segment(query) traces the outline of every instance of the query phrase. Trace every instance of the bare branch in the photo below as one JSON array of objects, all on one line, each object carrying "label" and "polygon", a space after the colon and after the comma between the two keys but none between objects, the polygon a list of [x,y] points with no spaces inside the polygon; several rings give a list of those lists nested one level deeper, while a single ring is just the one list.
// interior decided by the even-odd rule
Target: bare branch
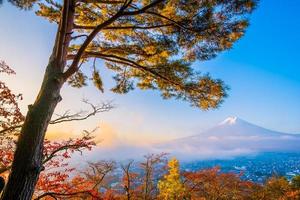
[{"label": "bare branch", "polygon": [[131,198],[131,191],[132,187],[131,189],[132,178],[130,174],[130,172],[131,168],[134,163],[134,162],[135,161],[131,160],[125,165],[121,164],[121,168],[124,173],[125,179],[126,181],[123,187],[124,191],[125,191],[127,196],[127,200],[130,200]]},{"label": "bare branch", "polygon": [[[76,113],[70,114],[70,111],[65,111],[62,115],[58,115],[57,113],[58,118],[55,119],[50,121],[49,124],[56,124],[65,122],[76,121],[81,121],[89,118],[90,117],[94,116],[99,113],[104,112],[106,112],[114,108],[114,104],[113,106],[111,102],[105,102],[100,105],[95,105],[86,100],[83,100],[83,102],[91,107],[91,110],[89,111],[80,111]],[[22,124],[18,124],[20,125],[13,126],[0,130],[0,135],[4,135],[6,133],[14,131],[22,127]]]},{"label": "bare branch", "polygon": [[81,173],[84,174],[86,178],[94,182],[95,182],[93,187],[91,188],[94,189],[100,185],[106,176],[116,168],[116,163],[113,161],[99,161],[97,162],[88,162],[88,164],[89,170]]},{"label": "bare branch", "polygon": [[100,104],[102,105],[95,105],[86,100],[83,100],[83,102],[91,107],[91,109],[89,112],[83,111],[78,112],[73,114],[70,114],[69,111],[67,111],[63,114],[62,115],[58,115],[59,117],[55,119],[50,121],[50,124],[56,124],[65,122],[76,121],[81,121],[86,119],[97,114],[102,112],[106,112],[110,110],[115,107],[110,103],[112,102],[104,103]]}]

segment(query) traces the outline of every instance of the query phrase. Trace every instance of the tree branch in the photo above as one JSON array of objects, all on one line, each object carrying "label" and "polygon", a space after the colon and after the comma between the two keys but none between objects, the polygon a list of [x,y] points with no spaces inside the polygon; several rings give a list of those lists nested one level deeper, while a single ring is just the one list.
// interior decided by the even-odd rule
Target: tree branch
[{"label": "tree branch", "polygon": [[175,21],[169,18],[158,13],[153,12],[149,11],[145,13],[149,14],[154,15],[156,16],[164,19],[167,20],[172,23],[176,26],[183,29],[194,32],[198,32],[190,28],[184,26],[178,22]]},{"label": "tree branch", "polygon": [[166,0],[156,0],[151,3],[138,10],[134,11],[123,12],[123,14],[124,16],[129,15],[135,15],[144,13],[149,9]]},{"label": "tree branch", "polygon": [[86,34],[79,34],[81,35],[77,35],[70,38],[73,40],[74,40],[81,37],[88,37],[88,35]]},{"label": "tree branch", "polygon": [[[69,110],[64,113],[65,114],[59,115],[59,117],[53,120],[51,120],[49,124],[56,124],[65,122],[76,121],[81,121],[86,119],[97,114],[102,112],[106,112],[110,110],[114,107],[110,102],[106,103],[102,103],[102,105],[98,106],[91,103],[86,100],[84,100],[82,101],[91,107],[91,111],[90,111],[87,113],[83,111],[78,112],[73,114],[69,114]],[[83,114],[86,113],[85,115]]]},{"label": "tree branch", "polygon": [[[118,63],[127,65],[132,67],[143,71],[149,73],[155,78],[160,78],[165,81],[174,85],[178,87],[182,88],[184,87],[180,84],[164,76],[159,73],[155,72],[154,70],[147,67],[141,65],[134,61],[118,56],[111,54],[103,54],[99,52],[85,52],[84,55],[85,58],[91,57],[95,57],[99,58],[113,62],[117,62]],[[75,55],[69,55],[68,57],[69,59],[73,57]]]},{"label": "tree branch", "polygon": [[97,26],[93,30],[81,46],[76,54],[70,67],[69,68],[63,75],[64,80],[66,80],[67,79],[77,71],[78,71],[78,64],[85,51],[85,50],[90,43],[99,32],[102,28],[103,29],[111,24],[117,19],[121,16],[137,15],[138,14],[144,13],[151,8],[164,1],[165,0],[156,0],[140,9],[135,11],[131,11],[125,12],[126,8],[131,4],[132,0],[128,0],[128,3],[126,0],[123,5],[117,13],[109,19],[101,24]]},{"label": "tree branch", "polygon": [[[173,25],[174,24],[158,24],[160,25],[144,26],[137,26],[139,25],[133,26],[114,26],[103,28],[103,30],[117,30],[121,29],[119,30],[126,29],[139,29],[143,30],[148,29],[154,29],[158,28],[165,27]],[[84,29],[88,30],[93,29],[97,26],[88,26],[76,25],[75,23],[74,28],[75,29]]]},{"label": "tree branch", "polygon": [[119,1],[115,0],[111,1],[107,0],[77,0],[77,2],[88,3],[96,3],[111,4],[121,4],[125,2],[123,1]]},{"label": "tree branch", "polygon": [[[91,111],[87,112],[88,111],[81,111],[73,114],[69,114],[69,111],[64,111],[66,112],[61,115],[58,115],[59,117],[55,119],[50,121],[49,124],[56,124],[65,122],[76,121],[81,121],[93,116],[97,114],[102,112],[106,112],[110,110],[115,107],[110,103],[112,102],[103,103],[100,105],[95,105],[86,100],[83,100],[83,102],[91,107]],[[10,132],[22,127],[22,123],[18,125],[9,127],[5,129],[0,130],[0,135],[3,134],[7,133],[5,132]]]},{"label": "tree branch", "polygon": [[52,152],[51,153],[50,155],[45,158],[42,162],[44,164],[46,163],[56,156],[58,152],[65,150],[71,149],[78,150],[79,150],[79,148],[89,147],[88,146],[88,145],[72,144],[73,145],[68,145],[62,146]]},{"label": "tree branch", "polygon": [[[86,190],[75,192],[55,193],[57,192],[47,192],[41,195],[34,200],[37,200],[41,199],[47,196],[50,196],[54,198],[59,197],[75,196],[83,194],[91,195],[90,196],[96,198],[94,199],[99,199],[99,196],[94,195],[90,192],[93,190],[95,190],[98,185],[101,184],[104,179],[108,173],[115,169],[115,162],[111,161],[110,162],[104,161],[103,162],[99,161],[101,162],[91,163],[87,163],[89,164],[89,168],[92,169],[92,173],[86,172],[87,173],[83,173],[89,181],[90,178],[93,181],[95,181],[93,185],[93,187],[92,185],[88,191],[86,188]],[[84,185],[84,181],[83,184],[81,185]]]},{"label": "tree branch", "polygon": [[63,76],[64,80],[66,80],[77,71],[78,71],[78,65],[81,58],[84,53],[85,50],[90,43],[99,32],[99,31],[105,27],[106,27],[111,24],[118,18],[122,15],[123,11],[127,8],[132,1],[133,0],[126,0],[122,7],[119,10],[116,14],[106,21],[97,26],[96,27],[90,34],[81,46],[78,51],[74,58],[74,59],[71,65],[66,72],[64,72]]},{"label": "tree branch", "polygon": [[0,136],[2,134],[5,134],[7,132],[14,131],[14,130],[22,127],[22,125],[15,125],[17,126],[12,126],[1,130],[0,132]]},{"label": "tree branch", "polygon": [[70,196],[74,196],[83,194],[87,194],[94,198],[98,199],[99,197],[92,194],[89,190],[84,190],[86,191],[82,191],[70,193],[62,193],[48,192],[43,194],[36,198],[35,199],[35,200],[39,200],[47,196],[50,196],[56,199],[57,199],[58,196],[62,196],[60,197],[66,196],[64,197]]},{"label": "tree branch", "polygon": [[0,168],[0,174],[1,174],[11,169],[11,165],[9,166]]}]

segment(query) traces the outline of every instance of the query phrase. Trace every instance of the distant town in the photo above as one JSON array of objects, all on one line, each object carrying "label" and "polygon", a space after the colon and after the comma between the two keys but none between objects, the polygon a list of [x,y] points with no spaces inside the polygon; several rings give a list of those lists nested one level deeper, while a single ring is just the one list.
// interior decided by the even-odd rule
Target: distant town
[{"label": "distant town", "polygon": [[196,170],[209,168],[217,166],[221,167],[222,172],[231,172],[235,173],[240,174],[242,179],[252,181],[258,183],[264,183],[269,177],[276,176],[284,176],[289,180],[296,175],[300,175],[300,153],[280,153],[270,152],[268,153],[263,153],[253,156],[243,156],[232,159],[224,160],[215,160],[197,161],[186,163],[182,163],[182,169],[188,171],[192,171]]}]

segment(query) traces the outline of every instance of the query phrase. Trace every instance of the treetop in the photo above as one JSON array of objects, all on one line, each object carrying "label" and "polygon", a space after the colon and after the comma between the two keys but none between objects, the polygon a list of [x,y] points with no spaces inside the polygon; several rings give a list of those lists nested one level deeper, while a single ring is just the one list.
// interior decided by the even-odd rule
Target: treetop
[{"label": "treetop", "polygon": [[42,17],[53,23],[59,24],[59,30],[65,25],[71,27],[72,32],[65,33],[65,37],[71,34],[70,43],[67,47],[67,54],[63,56],[67,61],[67,66],[63,77],[75,87],[83,87],[90,78],[99,91],[103,91],[103,84],[101,78],[101,71],[94,60],[91,75],[84,74],[82,68],[89,60],[98,59],[105,61],[105,66],[115,72],[114,80],[116,84],[111,90],[116,93],[126,93],[136,87],[143,89],[153,89],[160,90],[163,98],[174,98],[186,100],[192,105],[205,110],[218,107],[226,96],[228,88],[221,80],[212,78],[208,75],[201,73],[191,64],[198,60],[203,61],[216,57],[218,53],[230,49],[237,40],[243,36],[248,25],[248,19],[256,4],[256,0],[66,0],[62,1],[48,0],[9,0],[15,5],[23,9],[34,9],[37,15]]}]

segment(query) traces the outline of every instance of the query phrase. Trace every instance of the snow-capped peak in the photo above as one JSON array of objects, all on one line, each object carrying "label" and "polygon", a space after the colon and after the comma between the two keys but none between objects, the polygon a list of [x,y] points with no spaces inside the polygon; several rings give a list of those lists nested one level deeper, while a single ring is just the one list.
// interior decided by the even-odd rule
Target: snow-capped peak
[{"label": "snow-capped peak", "polygon": [[163,143],[157,146],[158,152],[170,152],[181,159],[187,159],[188,157],[195,158],[210,158],[215,157],[215,158],[227,156],[232,157],[261,152],[298,152],[300,147],[300,135],[295,135],[269,130],[246,121],[237,117],[232,116],[227,118],[216,126],[213,127],[205,131],[200,132],[199,134],[173,140],[172,141]]},{"label": "snow-capped peak", "polygon": [[233,116],[231,117],[229,117],[227,118],[218,125],[232,125],[236,123],[238,119],[237,117]]}]

